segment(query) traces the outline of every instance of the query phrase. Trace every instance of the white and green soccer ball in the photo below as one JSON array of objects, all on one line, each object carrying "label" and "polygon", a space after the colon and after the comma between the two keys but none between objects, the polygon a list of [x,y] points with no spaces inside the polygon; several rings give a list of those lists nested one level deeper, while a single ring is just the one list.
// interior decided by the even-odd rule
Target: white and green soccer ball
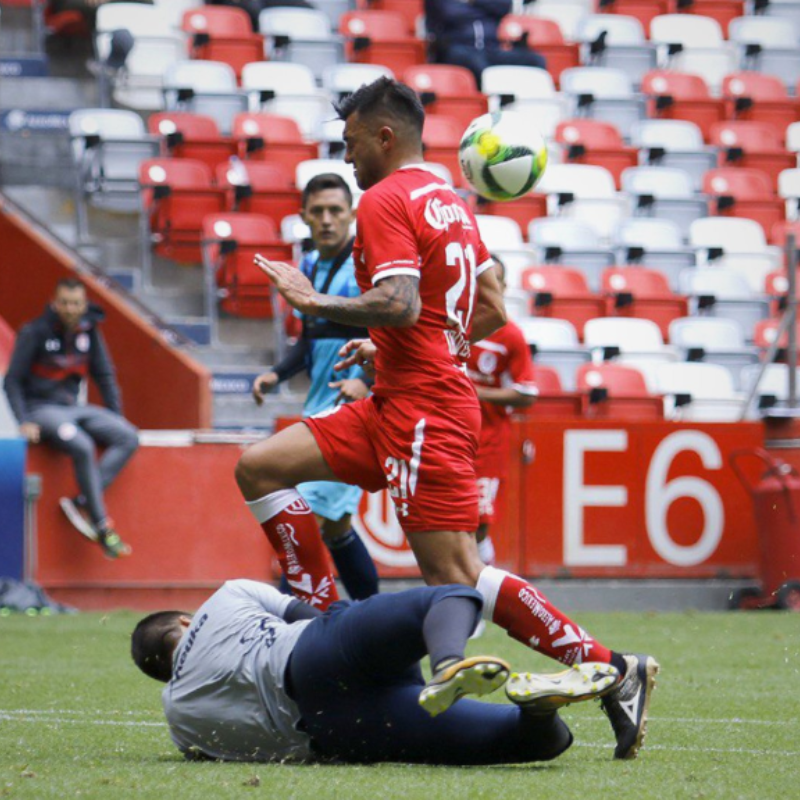
[{"label": "white and green soccer ball", "polygon": [[462,137],[459,148],[459,159],[462,172],[473,189],[482,196],[490,200],[507,201],[521,197],[531,191],[543,175],[548,159],[546,144],[540,133],[530,122],[529,118],[512,111],[496,111],[480,116],[472,121]]}]

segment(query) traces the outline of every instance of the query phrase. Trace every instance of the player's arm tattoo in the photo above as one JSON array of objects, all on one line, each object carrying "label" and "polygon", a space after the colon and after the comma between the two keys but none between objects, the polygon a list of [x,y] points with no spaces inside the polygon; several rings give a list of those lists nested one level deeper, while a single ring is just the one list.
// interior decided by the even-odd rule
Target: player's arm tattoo
[{"label": "player's arm tattoo", "polygon": [[361,327],[407,327],[416,323],[421,309],[418,278],[406,275],[394,275],[381,280],[376,286],[358,297],[348,298],[329,295],[319,295],[315,302],[314,314],[338,323]]}]

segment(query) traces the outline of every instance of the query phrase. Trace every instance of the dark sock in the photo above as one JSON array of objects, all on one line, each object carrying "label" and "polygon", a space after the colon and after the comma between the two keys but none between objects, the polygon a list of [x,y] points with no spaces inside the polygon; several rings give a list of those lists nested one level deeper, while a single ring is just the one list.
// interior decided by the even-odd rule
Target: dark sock
[{"label": "dark sock", "polygon": [[292,595],[292,591],[287,579],[285,575],[281,574],[279,583],[278,588],[280,592],[286,595]]},{"label": "dark sock", "polygon": [[616,668],[619,672],[621,677],[624,677],[627,670],[627,664],[623,656],[619,653],[615,651],[611,651],[611,657],[610,662],[612,666]]},{"label": "dark sock", "polygon": [[354,600],[362,600],[378,593],[379,589],[377,569],[364,543],[355,531],[351,528],[347,533],[327,544],[341,581],[350,598]]},{"label": "dark sock", "polygon": [[74,498],[73,502],[79,509],[84,510],[87,508],[87,503],[86,499],[83,495],[79,495]]},{"label": "dark sock", "polygon": [[475,601],[469,597],[451,596],[445,598],[431,607],[424,620],[422,632],[434,673],[449,660],[463,660],[467,640],[474,630],[480,610]]}]

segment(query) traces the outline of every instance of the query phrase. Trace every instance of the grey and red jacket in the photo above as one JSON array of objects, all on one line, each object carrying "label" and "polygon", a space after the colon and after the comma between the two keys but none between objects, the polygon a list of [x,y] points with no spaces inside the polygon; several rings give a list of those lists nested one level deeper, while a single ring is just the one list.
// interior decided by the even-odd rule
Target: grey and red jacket
[{"label": "grey and red jacket", "polygon": [[20,423],[26,422],[30,410],[43,405],[73,406],[77,404],[81,382],[91,376],[97,385],[106,407],[121,415],[121,397],[114,367],[98,325],[104,318],[104,313],[99,306],[91,304],[75,331],[67,331],[49,305],[41,316],[23,326],[18,333],[11,361],[4,382],[4,387],[12,410]]}]

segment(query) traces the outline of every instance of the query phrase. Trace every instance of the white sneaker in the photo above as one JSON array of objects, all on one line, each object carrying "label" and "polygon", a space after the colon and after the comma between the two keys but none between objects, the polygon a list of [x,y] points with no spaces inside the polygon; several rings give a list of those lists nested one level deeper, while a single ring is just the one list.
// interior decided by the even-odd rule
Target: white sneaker
[{"label": "white sneaker", "polygon": [[611,691],[619,684],[620,674],[617,669],[609,664],[592,662],[585,662],[555,674],[513,673],[506,687],[506,694],[510,700],[530,713],[537,714],[550,713],[570,704],[599,698]]},{"label": "white sneaker", "polygon": [[420,693],[419,704],[433,717],[449,709],[457,700],[466,695],[482,696],[490,693],[504,685],[509,676],[510,668],[506,661],[492,656],[475,656],[458,661],[438,671]]},{"label": "white sneaker", "polygon": [[59,501],[59,505],[62,511],[74,528],[92,542],[98,542],[98,534],[96,530],[81,512],[72,499],[63,496]]}]

